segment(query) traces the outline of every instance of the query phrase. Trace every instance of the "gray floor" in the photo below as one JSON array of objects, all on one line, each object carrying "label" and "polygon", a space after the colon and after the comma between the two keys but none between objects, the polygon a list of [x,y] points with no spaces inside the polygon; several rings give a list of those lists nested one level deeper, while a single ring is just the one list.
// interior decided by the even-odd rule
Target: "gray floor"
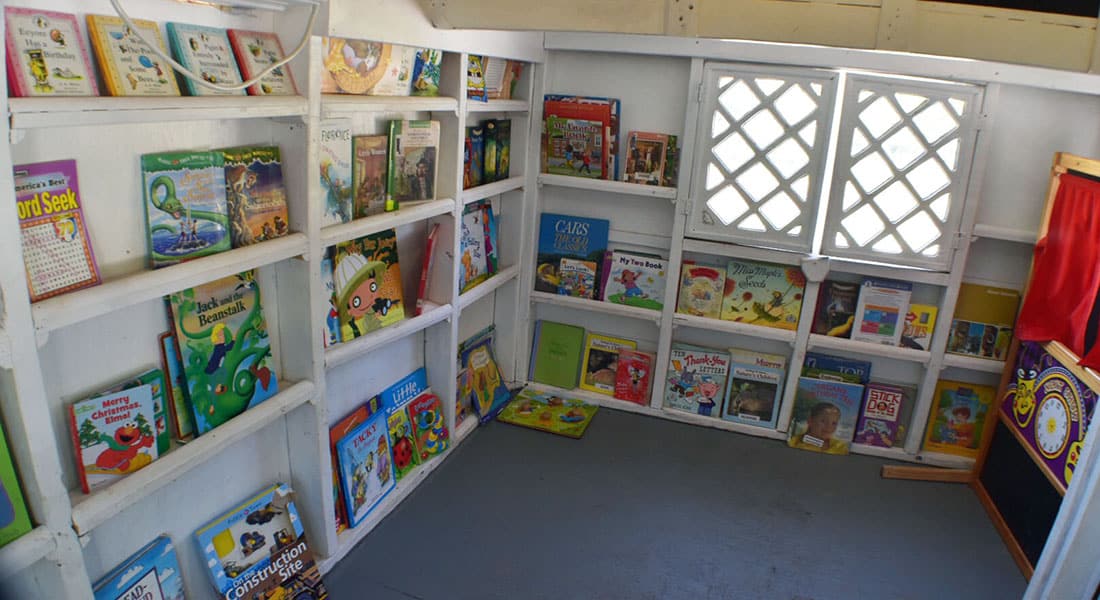
[{"label": "gray floor", "polygon": [[325,577],[334,600],[579,599],[778,599],[782,600],[1020,598],[1026,584],[972,492],[964,485],[882,480],[878,475],[882,460],[857,456],[825,456],[788,448],[780,442],[681,424],[603,409],[580,441],[495,422],[478,430],[422,486]]}]

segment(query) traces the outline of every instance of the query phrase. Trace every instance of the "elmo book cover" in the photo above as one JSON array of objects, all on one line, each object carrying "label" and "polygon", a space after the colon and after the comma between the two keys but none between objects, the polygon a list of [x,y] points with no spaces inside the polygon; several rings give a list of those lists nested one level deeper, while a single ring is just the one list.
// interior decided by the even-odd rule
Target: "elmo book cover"
[{"label": "elmo book cover", "polygon": [[145,384],[73,403],[69,408],[69,421],[83,492],[90,493],[150,464],[159,457],[154,426],[153,395],[151,385]]}]

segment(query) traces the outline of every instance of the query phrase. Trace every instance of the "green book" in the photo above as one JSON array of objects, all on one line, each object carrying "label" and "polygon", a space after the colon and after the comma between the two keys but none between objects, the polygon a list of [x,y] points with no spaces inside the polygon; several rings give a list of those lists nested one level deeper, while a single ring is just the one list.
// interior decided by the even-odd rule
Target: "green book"
[{"label": "green book", "polygon": [[2,427],[0,427],[0,547],[18,538],[31,530],[32,526],[21,491]]},{"label": "green book", "polygon": [[531,381],[555,386],[566,389],[576,388],[580,370],[585,332],[584,328],[555,322],[541,320],[536,322],[529,377]]},{"label": "green book", "polygon": [[227,208],[224,165],[224,155],[220,152],[197,151],[146,154],[141,157],[149,255],[152,268],[159,268],[231,249],[229,216]]}]

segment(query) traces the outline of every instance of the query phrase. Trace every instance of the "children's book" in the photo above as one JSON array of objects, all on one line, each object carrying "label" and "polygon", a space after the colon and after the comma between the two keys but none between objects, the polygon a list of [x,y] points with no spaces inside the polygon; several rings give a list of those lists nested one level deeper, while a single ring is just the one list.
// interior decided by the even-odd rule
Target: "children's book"
[{"label": "children's book", "polygon": [[567,258],[562,258],[558,269],[559,279],[557,291],[559,295],[590,299],[594,298],[596,285],[597,263],[590,261]]},{"label": "children's book", "polygon": [[255,271],[247,271],[174,293],[169,296],[175,333],[184,367],[188,397],[194,412],[197,432],[201,435],[278,393],[278,379]]},{"label": "children's book", "polygon": [[807,352],[804,361],[804,374],[806,369],[817,369],[821,371],[830,372],[840,375],[850,374],[855,375],[860,383],[866,384],[870,380],[871,362],[862,360],[838,357],[812,352]]},{"label": "children's book", "polygon": [[399,120],[390,122],[386,194],[386,211],[397,210],[401,202],[411,201],[432,200],[436,199],[437,156],[440,140],[440,125],[439,121],[415,120]]},{"label": "children's book", "polygon": [[500,178],[497,172],[497,167],[499,162],[498,123],[496,120],[488,120],[481,123],[484,130],[484,154],[483,175],[485,183],[489,183],[499,180]]},{"label": "children's book", "polygon": [[175,549],[170,539],[166,534],[162,534],[95,582],[93,589],[95,600],[181,600],[185,598],[179,564]]},{"label": "children's book", "polygon": [[467,82],[466,87],[468,99],[484,102],[488,101],[485,85],[485,57],[472,54],[468,56],[467,67]]},{"label": "children's book", "polygon": [[337,309],[333,268],[333,264],[336,247],[327,247],[324,252],[320,266],[321,280],[327,302],[323,309],[322,319],[326,325],[322,333],[323,337],[323,347],[326,348],[341,343],[341,330],[339,313]]},{"label": "children's book", "polygon": [[650,396],[650,387],[652,380],[652,369],[655,358],[653,354],[629,349],[620,349],[618,353],[614,389],[614,398],[632,402],[645,406],[649,406]]},{"label": "children's book", "polygon": [[668,265],[667,260],[625,252],[617,251],[612,254],[610,271],[607,284],[604,288],[602,297],[604,301],[660,311],[663,307]]},{"label": "children's book", "polygon": [[580,371],[585,332],[584,328],[540,319],[535,325],[530,366],[529,380],[554,386],[565,389],[572,389],[577,386]]},{"label": "children's book", "polygon": [[799,267],[749,261],[731,260],[727,266],[721,318],[725,320],[790,330],[797,329],[805,285],[805,277]]},{"label": "children's book", "polygon": [[396,482],[389,441],[386,414],[382,411],[358,426],[337,443],[341,480],[351,526],[356,527],[369,513],[393,488]]},{"label": "children's book", "polygon": [[893,346],[898,346],[902,335],[912,289],[912,283],[871,278],[864,280],[861,287],[850,339]]},{"label": "children's book", "polygon": [[404,319],[405,315],[396,233],[391,229],[336,245],[334,263],[334,286],[336,293],[336,307],[340,324],[340,338],[346,342]]},{"label": "children's book", "polygon": [[287,203],[287,194],[282,175],[280,148],[276,146],[251,146],[221,150],[224,159],[226,191],[232,246],[237,248],[285,236],[289,233],[289,221]]},{"label": "children's book", "polygon": [[95,72],[92,68],[75,16],[71,14],[28,8],[6,6],[4,10],[8,79],[13,96],[98,96]]},{"label": "children's book", "polygon": [[344,502],[344,497],[340,490],[338,472],[338,458],[336,450],[337,442],[342,439],[356,427],[367,420],[370,415],[366,406],[360,406],[330,427],[330,451],[334,475],[334,504],[337,533],[348,528],[348,520],[346,506]]},{"label": "children's book", "polygon": [[888,448],[893,447],[898,437],[899,426],[906,394],[902,387],[879,382],[870,382],[865,387],[863,403],[853,440],[856,443]]},{"label": "children's book", "polygon": [[388,135],[362,135],[352,137],[353,172],[354,190],[353,212],[355,219],[382,213],[385,209],[388,143]]},{"label": "children's book", "polygon": [[795,404],[789,429],[788,446],[828,454],[848,454],[850,445],[853,438],[863,393],[863,385],[808,377],[800,377],[795,397]]},{"label": "children's book", "polygon": [[557,294],[560,283],[560,273],[561,259],[566,258],[592,262],[596,264],[602,263],[608,242],[610,223],[606,220],[547,213],[543,213],[540,218],[535,285],[535,291]]},{"label": "children's book", "polygon": [[146,154],[141,157],[147,230],[151,267],[157,268],[221,252],[231,248],[230,225],[227,205],[223,154],[219,152],[195,151]]},{"label": "children's book", "polygon": [[665,169],[662,178],[662,185],[669,187],[676,187],[678,180],[679,154],[679,149],[677,146],[677,135],[668,135],[668,144],[666,151]]},{"label": "children's book", "polygon": [[493,353],[493,337],[487,335],[467,345],[460,352],[460,368],[466,372],[467,378],[466,385],[462,392],[468,397],[480,423],[486,423],[496,416],[512,396],[505,385],[503,375]]},{"label": "children's book", "polygon": [[430,278],[430,273],[434,259],[434,253],[440,227],[440,223],[433,223],[427,236],[424,250],[424,254],[418,288],[415,309],[415,315],[422,315],[429,302],[428,292],[429,292],[428,286]]},{"label": "children's book", "polygon": [[165,332],[159,336],[162,366],[166,381],[165,387],[168,398],[167,405],[170,410],[176,439],[187,440],[195,436],[194,415],[188,398],[184,368],[177,351],[178,347],[173,332]]},{"label": "children's book", "polygon": [[855,313],[859,295],[859,285],[854,283],[830,280],[825,280],[821,285],[812,328],[812,333],[834,337],[849,338],[855,318]]},{"label": "children's book", "polygon": [[464,158],[464,190],[484,184],[484,158],[485,154],[484,139],[484,129],[480,126],[467,126],[466,131]]},{"label": "children's book", "polygon": [[[251,79],[272,65],[282,60],[285,56],[280,40],[275,33],[230,29],[226,31],[244,81]],[[249,95],[297,95],[297,90],[288,64],[275,69],[247,88]]]},{"label": "children's book", "polygon": [[0,547],[20,537],[32,529],[32,525],[19,482],[10,450],[7,444],[2,425],[0,425]]},{"label": "children's book", "polygon": [[412,93],[413,73],[419,48],[386,43],[342,38],[324,38],[325,52],[323,59],[322,82],[321,87],[322,93],[333,93],[384,96],[408,96]]},{"label": "children's book", "polygon": [[711,318],[720,319],[725,283],[725,270],[705,265],[683,264],[681,268],[680,284],[677,308],[678,313]]},{"label": "children's book", "polygon": [[[546,121],[547,139],[547,149],[546,172],[552,174],[578,176],[598,179],[605,178],[603,167],[607,162],[605,129],[602,121],[562,118],[550,116]],[[486,161],[487,179],[490,160],[487,139]]]},{"label": "children's book", "polygon": [[623,180],[628,182],[658,186],[663,185],[669,139],[667,134],[632,131],[628,135]]},{"label": "children's book", "polygon": [[494,212],[491,201],[487,201],[485,205],[483,220],[485,235],[486,262],[489,275],[492,276],[499,272],[499,248],[498,244],[499,236],[498,218]]},{"label": "children's book", "polygon": [[322,227],[349,222],[352,218],[353,210],[352,136],[350,119],[329,119],[322,121],[319,133],[320,179],[325,195],[325,200],[321,221]]},{"label": "children's book", "polygon": [[610,396],[614,395],[617,372],[617,363],[619,351],[623,349],[635,350],[637,345],[636,341],[587,332],[585,340],[585,351],[583,361],[584,366],[579,388]]},{"label": "children's book", "polygon": [[291,489],[286,484],[276,484],[241,503],[196,531],[194,535],[218,594],[225,598],[282,598],[302,596],[322,600],[328,597],[320,572],[306,538],[301,518],[296,508]]},{"label": "children's book", "polygon": [[[225,30],[216,28],[172,22],[168,22],[165,26],[173,58],[193,73],[198,74],[203,81],[220,86],[231,86],[243,83]],[[220,95],[246,95],[244,89],[232,91],[209,88],[187,77],[177,73],[178,80],[182,88],[191,96]]]},{"label": "children's book", "polygon": [[926,351],[930,349],[930,341],[935,328],[938,306],[911,303],[904,318],[903,332],[899,345],[903,347]]},{"label": "children's book", "polygon": [[146,371],[133,378],[121,382],[102,391],[97,395],[107,395],[144,385],[149,385],[152,397],[153,415],[153,421],[158,453],[163,456],[170,449],[171,441],[171,435],[168,424],[168,386],[166,385],[164,372],[157,367]]},{"label": "children's book", "polygon": [[497,417],[499,421],[577,439],[582,437],[599,407],[580,400],[525,388],[519,392],[516,398],[505,407]]},{"label": "children's book", "polygon": [[495,121],[496,127],[496,135],[497,153],[496,158],[495,181],[508,179],[510,175],[511,122],[509,119],[499,119]]},{"label": "children's book", "polygon": [[664,407],[707,416],[719,417],[725,393],[730,364],[730,356],[728,352],[678,343],[673,343],[665,384]]},{"label": "children's book", "polygon": [[17,208],[20,225],[27,284],[32,302],[100,283],[100,276],[85,223],[77,178],[76,164],[73,159],[13,166]]},{"label": "children's book", "polygon": [[1013,289],[966,283],[961,283],[946,352],[999,360],[1006,358],[1020,301],[1020,293]]},{"label": "children's book", "polygon": [[424,48],[417,48],[415,52],[414,63],[412,74],[412,87],[411,96],[438,96],[441,72],[441,65],[443,53],[439,50]]},{"label": "children's book", "polygon": [[[551,117],[595,121],[601,124],[603,131],[603,163],[596,162],[592,165],[603,173],[599,178],[617,180],[620,167],[618,159],[620,103],[619,99],[555,94],[546,94],[544,98],[544,118]],[[545,154],[549,145],[545,134],[542,141],[543,151]],[[548,126],[544,133],[548,133]]]},{"label": "children's book", "polygon": [[427,374],[425,368],[420,367],[400,379],[383,390],[379,395],[383,407],[389,412],[396,410],[404,411],[407,404],[422,393],[428,391]]},{"label": "children's book", "polygon": [[68,410],[69,422],[83,493],[90,493],[150,464],[159,457],[154,426],[152,385],[144,384],[109,394],[101,395],[71,404]]},{"label": "children's book", "polygon": [[442,453],[449,447],[449,432],[445,422],[445,417],[442,403],[439,397],[429,392],[424,392],[408,403],[407,410],[419,459],[423,462]]},{"label": "children's book", "polygon": [[400,480],[421,463],[416,446],[413,426],[409,419],[408,405],[413,400],[428,390],[425,368],[419,368],[388,387],[379,396],[382,405],[387,417],[387,428],[391,445],[396,479]]},{"label": "children's book", "polygon": [[[180,92],[171,67],[149,49],[146,43],[157,46],[163,53],[169,54],[157,23],[149,20],[131,19],[137,30],[133,30],[118,16],[87,15],[88,35],[100,69],[100,73],[110,96],[179,96]],[[137,32],[145,41],[138,39]]]},{"label": "children's book", "polygon": [[514,88],[518,79],[522,73],[523,66],[522,62],[500,58],[486,56],[482,57],[484,68],[484,86],[486,99],[511,99],[514,93]]},{"label": "children's book", "polygon": [[786,360],[784,356],[740,349],[730,348],[730,370],[726,400],[721,417],[726,420],[771,428],[775,428],[777,424],[779,407],[786,377]]},{"label": "children's book", "polygon": [[461,223],[460,238],[460,293],[464,293],[487,279],[491,274],[488,268],[486,226],[485,220],[487,211],[492,211],[488,200],[481,200],[464,206]]},{"label": "children's book", "polygon": [[977,457],[987,414],[997,391],[991,387],[955,381],[941,380],[937,382],[933,398],[932,409],[925,435],[923,449],[927,451],[948,453],[972,458]]}]

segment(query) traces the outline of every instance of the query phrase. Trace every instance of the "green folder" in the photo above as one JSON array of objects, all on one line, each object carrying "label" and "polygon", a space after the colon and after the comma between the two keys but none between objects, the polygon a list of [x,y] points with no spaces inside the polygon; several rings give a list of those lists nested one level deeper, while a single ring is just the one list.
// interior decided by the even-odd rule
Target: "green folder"
[{"label": "green folder", "polygon": [[582,327],[541,320],[536,323],[529,377],[531,381],[555,386],[566,389],[572,389],[577,386],[580,369],[585,331]]},{"label": "green folder", "polygon": [[24,501],[2,427],[0,427],[0,546],[7,544],[31,530],[32,526]]}]

